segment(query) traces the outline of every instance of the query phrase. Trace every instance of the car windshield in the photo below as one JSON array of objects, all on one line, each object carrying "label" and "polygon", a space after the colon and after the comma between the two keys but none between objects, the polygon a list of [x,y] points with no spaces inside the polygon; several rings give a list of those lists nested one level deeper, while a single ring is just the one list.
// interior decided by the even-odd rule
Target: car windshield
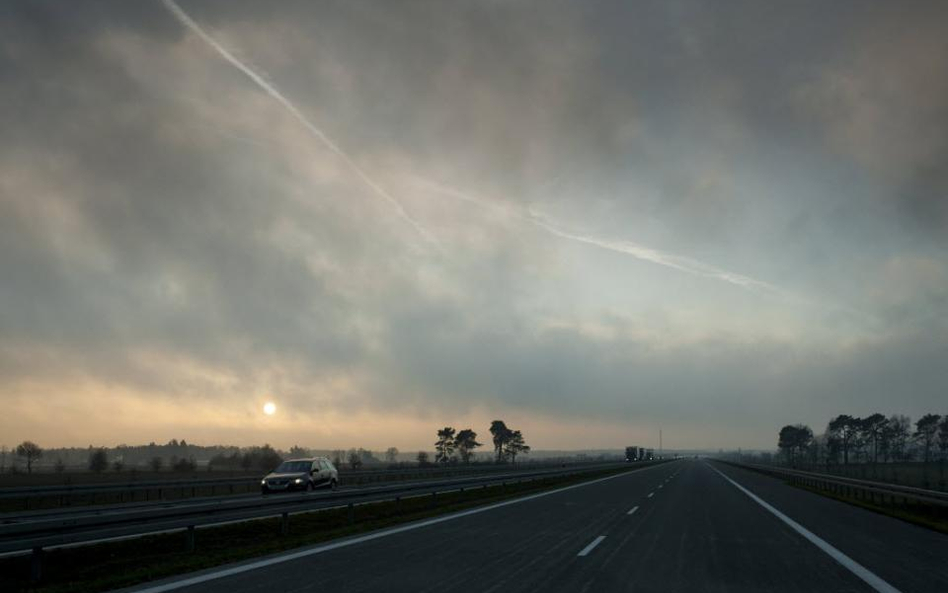
[{"label": "car windshield", "polygon": [[273,473],[293,473],[308,472],[311,466],[311,462],[307,461],[288,461],[280,464]]}]

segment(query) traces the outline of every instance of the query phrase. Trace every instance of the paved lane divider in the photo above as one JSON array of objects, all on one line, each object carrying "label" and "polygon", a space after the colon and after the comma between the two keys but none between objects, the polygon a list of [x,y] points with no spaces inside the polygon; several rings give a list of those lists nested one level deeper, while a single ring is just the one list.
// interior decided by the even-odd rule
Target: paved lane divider
[{"label": "paved lane divider", "polygon": [[900,591],[842,552],[815,534],[811,532],[732,479],[716,468],[709,465],[712,469],[738,489],[794,530],[819,548],[879,593],[900,593]]},{"label": "paved lane divider", "polygon": [[582,557],[586,556],[597,546],[604,540],[606,536],[602,535],[597,537],[577,554],[577,556]]}]

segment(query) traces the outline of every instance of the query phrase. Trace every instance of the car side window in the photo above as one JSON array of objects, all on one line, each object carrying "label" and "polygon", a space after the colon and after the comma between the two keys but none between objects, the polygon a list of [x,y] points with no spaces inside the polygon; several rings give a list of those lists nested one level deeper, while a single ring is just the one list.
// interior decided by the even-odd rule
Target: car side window
[{"label": "car side window", "polygon": [[320,460],[320,465],[321,469],[325,470],[329,470],[330,468],[328,462],[324,460]]},{"label": "car side window", "polygon": [[317,461],[312,464],[312,471],[318,471],[322,468],[320,468],[320,463]]}]

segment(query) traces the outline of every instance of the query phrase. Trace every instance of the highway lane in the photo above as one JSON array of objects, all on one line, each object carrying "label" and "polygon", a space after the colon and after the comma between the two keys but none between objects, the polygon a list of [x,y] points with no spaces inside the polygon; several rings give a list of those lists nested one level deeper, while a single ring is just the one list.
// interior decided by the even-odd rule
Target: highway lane
[{"label": "highway lane", "polygon": [[437,591],[455,587],[475,591],[878,591],[823,550],[728,481],[722,472],[854,561],[895,591],[948,591],[948,572],[943,565],[948,555],[948,537],[794,488],[772,478],[710,462],[686,460],[646,469],[374,539],[356,538],[351,545],[323,546],[291,560],[261,563],[251,571],[229,566],[230,576],[219,576],[221,569],[204,572],[208,580],[180,588],[172,578],[162,590],[227,592],[298,591]]}]

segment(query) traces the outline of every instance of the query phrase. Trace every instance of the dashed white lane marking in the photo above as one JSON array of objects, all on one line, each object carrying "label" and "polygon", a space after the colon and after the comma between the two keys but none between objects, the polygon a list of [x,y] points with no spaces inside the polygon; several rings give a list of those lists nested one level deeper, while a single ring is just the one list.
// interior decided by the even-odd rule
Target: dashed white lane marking
[{"label": "dashed white lane marking", "polygon": [[627,515],[631,515],[635,513],[638,509],[640,507],[636,506],[629,510],[627,514]]},{"label": "dashed white lane marking", "polygon": [[488,511],[595,484],[629,475],[638,471],[645,471],[662,466],[652,466],[637,470],[633,470],[530,495],[417,522],[373,532],[363,535],[306,548],[285,554],[264,559],[236,565],[205,573],[136,589],[136,593],[163,593],[185,587],[199,584],[225,577],[240,574],[261,568],[294,560],[369,541]]},{"label": "dashed white lane marking", "polygon": [[662,488],[664,484],[659,484],[661,485],[658,485],[659,490],[660,489]]},{"label": "dashed white lane marking", "polygon": [[601,535],[597,537],[578,553],[577,556],[581,557],[586,556],[597,546],[605,539],[605,535]]},{"label": "dashed white lane marking", "polygon": [[900,591],[870,571],[818,536],[808,530],[745,488],[717,469],[710,465],[708,466],[749,497],[830,556],[874,589],[880,593],[900,593]]},{"label": "dashed white lane marking", "polygon": [[652,492],[647,495],[647,498],[649,498],[653,497],[654,493],[655,492]]}]

